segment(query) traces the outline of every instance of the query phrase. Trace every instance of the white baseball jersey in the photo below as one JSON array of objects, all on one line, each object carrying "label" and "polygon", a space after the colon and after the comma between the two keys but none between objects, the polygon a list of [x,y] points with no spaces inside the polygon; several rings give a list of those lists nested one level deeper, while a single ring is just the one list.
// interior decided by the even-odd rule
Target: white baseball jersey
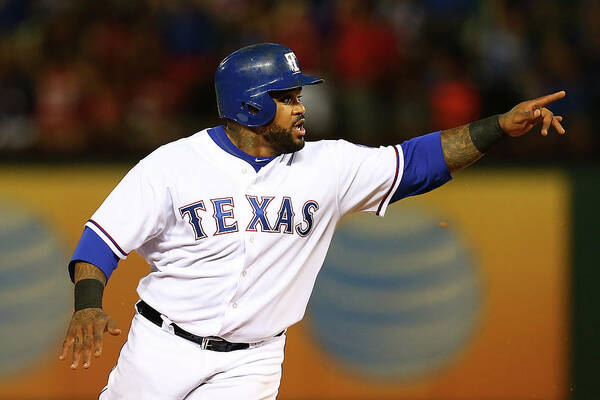
[{"label": "white baseball jersey", "polygon": [[362,211],[383,215],[402,177],[403,156],[401,146],[371,148],[355,145],[343,140],[308,142],[302,150],[277,157],[257,172],[245,161],[223,150],[205,130],[190,137],[162,146],[138,163],[115,188],[86,225],[97,233],[122,260],[134,249],[150,264],[150,273],[141,280],[137,288],[140,298],[185,330],[200,336],[218,336],[233,342],[256,342],[272,336],[302,319],[316,278],[325,258],[335,227],[345,214]]}]

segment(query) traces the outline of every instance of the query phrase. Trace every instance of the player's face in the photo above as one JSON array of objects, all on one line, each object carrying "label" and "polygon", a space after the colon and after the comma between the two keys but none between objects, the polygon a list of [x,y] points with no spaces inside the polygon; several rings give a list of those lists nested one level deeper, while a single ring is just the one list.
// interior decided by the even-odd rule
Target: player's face
[{"label": "player's face", "polygon": [[306,111],[304,106],[301,102],[301,88],[288,90],[270,93],[277,104],[277,109],[276,114],[272,122],[265,126],[262,134],[266,141],[271,144],[277,153],[289,153],[297,151],[304,147],[304,137],[305,133],[304,124],[304,115]]}]

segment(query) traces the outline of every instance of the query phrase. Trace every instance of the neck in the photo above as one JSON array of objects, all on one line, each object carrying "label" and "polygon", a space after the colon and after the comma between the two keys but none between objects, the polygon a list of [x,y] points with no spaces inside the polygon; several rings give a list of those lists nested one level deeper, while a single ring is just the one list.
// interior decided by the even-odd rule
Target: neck
[{"label": "neck", "polygon": [[228,123],[225,127],[226,134],[234,145],[247,154],[258,157],[269,157],[277,155],[271,146],[265,141],[263,136],[250,128],[239,124],[232,124]]}]

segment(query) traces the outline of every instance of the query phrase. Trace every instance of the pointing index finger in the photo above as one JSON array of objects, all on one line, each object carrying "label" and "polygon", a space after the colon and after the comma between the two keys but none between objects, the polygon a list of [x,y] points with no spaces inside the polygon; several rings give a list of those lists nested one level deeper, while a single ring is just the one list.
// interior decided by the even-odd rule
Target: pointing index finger
[{"label": "pointing index finger", "polygon": [[566,96],[566,92],[564,90],[562,91],[556,92],[552,94],[550,94],[534,99],[533,102],[534,107],[543,107],[549,104]]}]

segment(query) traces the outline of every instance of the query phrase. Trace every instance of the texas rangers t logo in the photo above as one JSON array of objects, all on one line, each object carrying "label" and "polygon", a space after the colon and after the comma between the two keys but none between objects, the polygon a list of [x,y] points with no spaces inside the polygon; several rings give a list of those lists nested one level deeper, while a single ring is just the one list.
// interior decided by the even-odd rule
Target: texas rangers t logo
[{"label": "texas rangers t logo", "polygon": [[296,73],[300,71],[297,60],[296,56],[293,52],[289,52],[284,55],[289,66],[293,73]]}]

